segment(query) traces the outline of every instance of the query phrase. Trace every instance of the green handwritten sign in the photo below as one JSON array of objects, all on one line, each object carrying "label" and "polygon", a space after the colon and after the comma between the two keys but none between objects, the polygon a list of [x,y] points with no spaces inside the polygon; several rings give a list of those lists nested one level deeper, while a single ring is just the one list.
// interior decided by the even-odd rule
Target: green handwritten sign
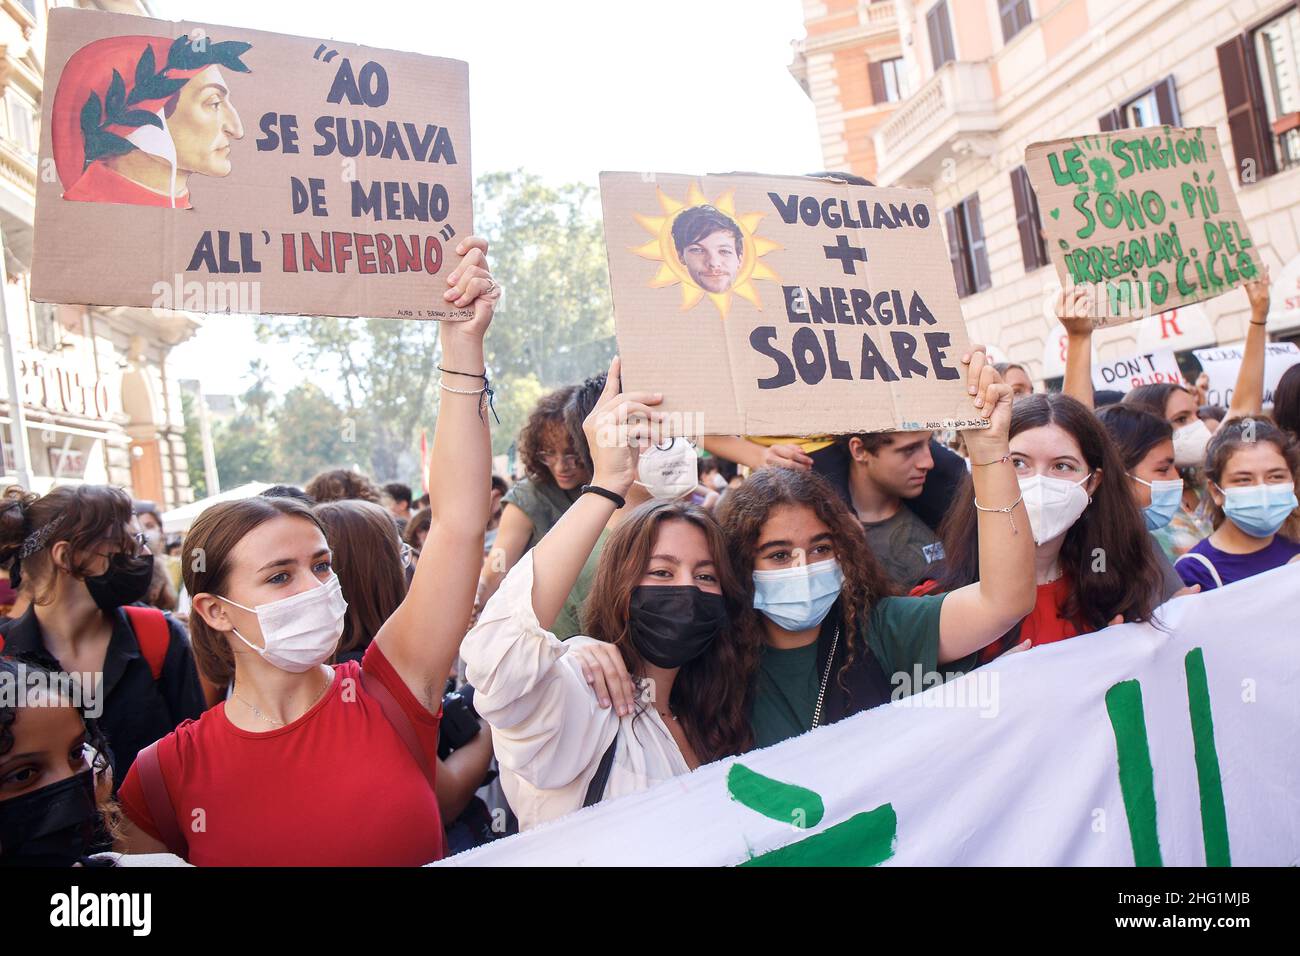
[{"label": "green handwritten sign", "polygon": [[1238,204],[1215,129],[1156,127],[1129,129],[1034,144],[1026,150],[1026,167],[1042,213],[1043,230],[1063,286],[1090,285],[1096,290],[1098,325],[1116,325],[1219,295],[1256,277],[1261,263]]}]

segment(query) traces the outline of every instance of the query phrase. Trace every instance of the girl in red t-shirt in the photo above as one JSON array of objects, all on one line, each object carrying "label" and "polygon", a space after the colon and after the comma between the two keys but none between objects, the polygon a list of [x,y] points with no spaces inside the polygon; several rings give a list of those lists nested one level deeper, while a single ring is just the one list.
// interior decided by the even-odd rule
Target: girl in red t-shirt
[{"label": "girl in red t-shirt", "polygon": [[485,240],[469,237],[456,250],[464,259],[448,277],[447,304],[475,309],[472,320],[445,324],[440,331],[443,390],[428,473],[434,522],[408,593],[371,642],[362,661],[328,666],[342,632],[346,609],[323,528],[308,506],[292,498],[255,498],[213,506],[196,519],[183,544],[184,582],[192,598],[191,628],[197,662],[210,681],[232,685],[231,697],[140,753],[120,790],[127,853],[173,851],[196,865],[419,865],[442,857],[442,826],[433,784],[442,690],[470,616],[481,557],[491,466],[482,342],[500,291],[487,269]]},{"label": "girl in red t-shirt", "polygon": [[[984,649],[980,660],[988,660],[1025,641],[1032,645],[1054,642],[1125,621],[1147,621],[1160,599],[1161,572],[1142,515],[1127,484],[1129,479],[1112,441],[1094,415],[1078,401],[1060,393],[1028,395],[1015,401],[1011,418],[1009,447],[1034,538],[1037,599],[1033,610],[1016,628]],[[942,528],[946,571],[932,591],[950,591],[978,580],[978,546],[971,486],[967,481]],[[974,468],[988,463],[974,460]]]}]

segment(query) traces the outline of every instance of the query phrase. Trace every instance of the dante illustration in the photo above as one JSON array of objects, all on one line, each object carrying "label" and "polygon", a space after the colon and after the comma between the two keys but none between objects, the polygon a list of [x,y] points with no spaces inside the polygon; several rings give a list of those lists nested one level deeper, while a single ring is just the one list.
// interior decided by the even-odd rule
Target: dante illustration
[{"label": "dante illustration", "polygon": [[222,178],[232,172],[232,144],[245,135],[224,71],[250,73],[241,58],[252,44],[231,40],[215,43],[205,36],[181,36],[171,41],[165,37],[123,36],[102,39],[83,46],[69,60],[60,77],[52,109],[51,141],[64,200],[190,209],[189,178],[195,174]]}]

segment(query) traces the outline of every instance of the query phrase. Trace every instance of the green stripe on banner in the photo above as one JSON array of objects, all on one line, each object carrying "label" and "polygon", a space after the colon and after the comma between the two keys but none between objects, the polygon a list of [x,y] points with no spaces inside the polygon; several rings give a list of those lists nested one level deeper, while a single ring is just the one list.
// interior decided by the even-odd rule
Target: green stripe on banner
[{"label": "green stripe on banner", "polygon": [[824,804],[820,795],[813,790],[764,776],[737,762],[728,769],[727,784],[731,797],[749,808],[769,818],[803,829],[815,827],[824,817]]},{"label": "green stripe on banner", "polygon": [[1157,832],[1153,771],[1144,717],[1140,684],[1136,679],[1118,682],[1106,691],[1105,702],[1116,740],[1120,783],[1136,866],[1163,866]]},{"label": "green stripe on banner", "polygon": [[864,867],[875,866],[893,856],[897,831],[897,816],[891,804],[885,804],[870,811],[857,814],[842,822],[804,839],[745,861],[739,866],[771,867],[809,867],[820,866],[843,867]]},{"label": "green stripe on banner", "polygon": [[1189,709],[1193,736],[1200,797],[1201,818],[1207,866],[1231,866],[1225,806],[1219,762],[1214,737],[1213,723],[1203,651],[1200,647],[1186,653],[1185,660]]}]

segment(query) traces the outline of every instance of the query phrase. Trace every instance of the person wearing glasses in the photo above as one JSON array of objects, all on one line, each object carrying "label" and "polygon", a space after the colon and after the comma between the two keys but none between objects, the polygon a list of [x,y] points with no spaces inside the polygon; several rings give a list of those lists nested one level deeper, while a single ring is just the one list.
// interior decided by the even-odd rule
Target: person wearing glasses
[{"label": "person wearing glasses", "polygon": [[503,508],[494,543],[485,556],[476,599],[476,609],[482,607],[497,588],[511,567],[547,533],[580,495],[582,486],[590,481],[590,470],[575,447],[565,421],[564,410],[577,386],[565,386],[542,396],[518,436],[518,454],[526,473],[502,498]]},{"label": "person wearing glasses", "polygon": [[205,710],[205,701],[184,624],[162,610],[140,606],[152,583],[154,559],[133,514],[131,498],[121,489],[103,484],[56,488],[41,497],[11,485],[0,498],[0,566],[6,567],[13,585],[30,599],[30,607],[20,618],[0,624],[0,650],[7,656],[26,655],[48,669],[81,675],[80,684],[93,699],[82,702],[97,719],[110,746],[115,792],[138,751]]}]

